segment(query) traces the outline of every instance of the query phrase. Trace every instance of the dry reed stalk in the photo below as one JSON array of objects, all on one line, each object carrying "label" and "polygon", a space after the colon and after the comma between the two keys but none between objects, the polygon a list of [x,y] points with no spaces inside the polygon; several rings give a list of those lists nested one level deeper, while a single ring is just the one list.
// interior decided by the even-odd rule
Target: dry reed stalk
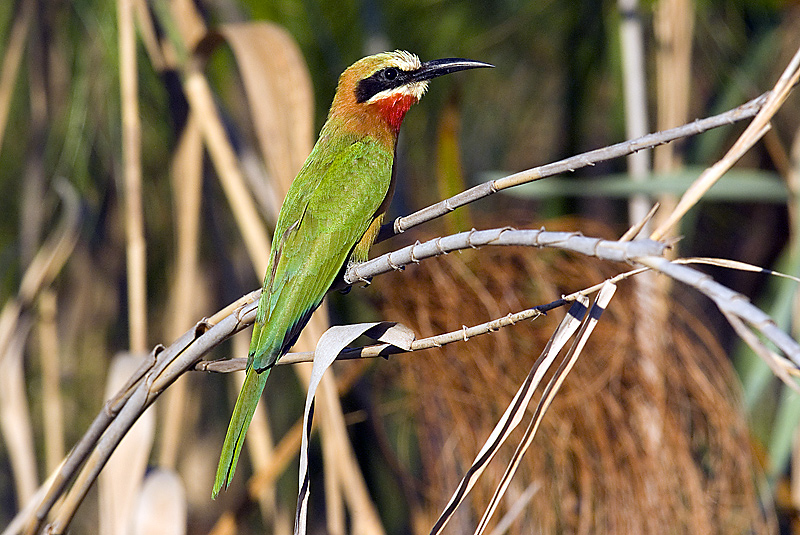
[{"label": "dry reed stalk", "polygon": [[[146,0],[134,0],[134,6],[136,21],[136,27],[139,31],[139,35],[143,45],[150,59],[152,65],[156,72],[163,73],[168,67],[166,57],[162,50],[159,42],[159,38],[152,23],[151,17],[148,4]],[[168,66],[173,68],[173,65]]]},{"label": "dry reed stalk", "polygon": [[171,23],[174,23],[182,39],[185,50],[194,50],[197,45],[201,41],[208,31],[204,19],[203,14],[199,11],[196,3],[192,0],[170,0],[169,6],[172,17]]},{"label": "dry reed stalk", "polygon": [[269,260],[270,239],[241,172],[236,154],[227,136],[214,100],[213,93],[202,71],[202,56],[186,58],[185,52],[194,48],[205,33],[205,28],[199,15],[191,2],[180,0],[171,5],[171,12],[158,11],[166,28],[176,28],[177,32],[167,32],[170,41],[165,42],[163,51],[168,65],[173,65],[182,73],[182,86],[191,111],[195,118],[227,199],[258,278],[265,271]]},{"label": "dry reed stalk", "polygon": [[[652,273],[644,273],[635,279],[636,303],[635,341],[640,357],[635,364],[641,368],[641,376],[652,396],[643,400],[636,408],[642,421],[648,423],[648,432],[643,438],[643,447],[652,452],[657,452],[661,446],[664,429],[664,415],[666,408],[666,387],[663,376],[659,373],[657,362],[666,347],[661,327],[668,316],[667,299],[668,286],[658,282]],[[643,136],[648,131],[648,115],[643,21],[640,13],[638,0],[620,0],[618,4],[621,12],[620,31],[622,43],[623,80],[627,137]],[[650,155],[646,150],[628,156],[628,175],[634,182],[642,182],[650,179],[651,170]],[[628,220],[632,224],[642,221],[650,207],[650,201],[645,195],[636,195],[628,201]],[[654,491],[643,495],[651,499],[650,508],[654,509],[655,501],[667,490],[660,487],[661,481],[653,478]]]},{"label": "dry reed stalk", "polygon": [[[654,11],[654,27],[656,42],[655,58],[657,113],[656,123],[658,130],[665,130],[685,123],[689,116],[692,73],[692,46],[694,34],[694,0],[659,0]],[[682,157],[673,143],[655,148],[653,167],[656,172],[668,172],[682,165]]]},{"label": "dry reed stalk", "polygon": [[270,239],[250,193],[247,188],[236,157],[216,108],[212,92],[205,77],[196,65],[188,68],[182,83],[193,114],[198,119],[205,143],[232,211],[257,276],[260,277],[266,271],[269,260]]},{"label": "dry reed stalk", "polygon": [[[171,285],[169,302],[171,310],[167,333],[168,339],[174,339],[191,326],[193,317],[197,314],[198,294],[202,287],[198,283],[198,253],[199,249],[203,154],[201,134],[194,116],[190,114],[176,148],[170,171],[175,219],[176,247],[173,281]],[[167,394],[163,407],[164,416],[160,438],[159,465],[165,468],[175,468],[181,434],[181,428],[184,418],[187,384],[180,379]]]},{"label": "dry reed stalk", "polygon": [[[621,16],[619,31],[620,35],[622,58],[623,97],[625,109],[626,134],[628,138],[638,138],[648,133],[647,95],[645,65],[644,30],[638,0],[618,0],[618,6]],[[629,175],[633,181],[646,181],[650,171],[650,155],[645,150],[631,154],[627,158]],[[650,203],[644,195],[636,195],[629,202],[629,223],[633,224],[643,219],[650,208]]]},{"label": "dry reed stalk", "polygon": [[147,351],[147,308],[146,253],[142,192],[141,147],[141,122],[139,116],[138,89],[138,71],[136,61],[136,42],[134,0],[117,0],[120,82],[122,118],[121,128],[125,210],[126,247],[129,333],[130,350],[135,353],[143,353]]},{"label": "dry reed stalk", "polygon": [[36,0],[20,0],[15,11],[16,15],[12,24],[8,41],[5,48],[6,52],[3,57],[2,67],[0,71],[0,149],[2,149],[4,134],[7,124],[12,95],[17,78],[27,37],[37,4]]},{"label": "dry reed stalk", "polygon": [[[174,154],[170,169],[176,232],[176,248],[175,271],[169,300],[171,311],[167,335],[171,339],[177,337],[189,327],[197,309],[199,228],[202,186],[203,155],[202,136],[194,116],[190,113]],[[159,445],[159,465],[170,469],[175,467],[184,419],[187,390],[186,381],[178,381],[162,405],[164,413]],[[142,38],[154,68],[159,71],[177,68],[177,54],[173,49],[162,50],[145,2],[141,0],[134,0]],[[170,7],[181,33],[192,47],[205,31],[205,27],[192,2],[172,1]],[[169,48],[170,43],[165,41],[164,47]]]},{"label": "dry reed stalk", "polygon": [[[656,6],[654,16],[654,28],[656,40],[655,63],[656,70],[657,130],[666,130],[685,123],[688,117],[691,74],[691,57],[694,15],[692,0],[660,0]],[[636,326],[636,338],[642,353],[639,364],[642,368],[642,379],[648,382],[647,387],[652,393],[653,401],[649,407],[641,406],[643,420],[651,422],[651,432],[648,436],[650,447],[656,448],[664,432],[662,415],[666,406],[666,386],[663,378],[657,373],[658,367],[654,360],[658,358],[666,348],[661,326],[669,321],[669,293],[672,286],[669,278],[657,278],[653,273],[647,273],[637,279],[638,298],[637,303],[639,321]],[[654,148],[653,169],[657,172],[669,172],[681,165],[681,157],[675,152],[676,144],[667,144]],[[664,196],[658,199],[662,209],[656,214],[669,213],[675,204],[675,198]],[[702,525],[702,519],[698,519],[698,530]]]},{"label": "dry reed stalk", "polygon": [[57,329],[57,297],[55,292],[50,289],[45,289],[40,295],[38,301],[37,336],[42,379],[41,397],[42,401],[42,417],[44,432],[45,465],[48,473],[54,472],[64,456],[64,413],[60,377],[62,368],[59,347],[59,339]]}]

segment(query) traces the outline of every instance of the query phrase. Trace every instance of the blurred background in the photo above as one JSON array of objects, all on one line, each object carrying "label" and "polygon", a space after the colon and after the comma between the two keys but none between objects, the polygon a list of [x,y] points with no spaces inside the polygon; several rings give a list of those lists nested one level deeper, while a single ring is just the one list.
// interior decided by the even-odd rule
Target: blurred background
[{"label": "blurred background", "polygon": [[[399,182],[389,217],[407,214],[483,181],[728,110],[770,89],[800,44],[800,4],[783,0],[597,2],[214,0],[12,0],[0,3],[0,340],[0,527],[8,525],[141,360],[158,342],[167,345],[200,320],[261,285],[270,234],[283,194],[316,139],[342,70],[364,55],[384,50],[408,49],[422,58],[461,57],[490,62],[498,68],[439,78],[405,120],[394,163]],[[490,528],[499,533],[800,533],[800,477],[796,434],[800,403],[740,341],[711,303],[682,287],[655,284],[649,291],[624,282],[619,297],[558,396]],[[312,444],[311,533],[426,533],[559,320],[553,316],[444,349],[372,362],[337,362],[328,382],[342,400],[316,412],[322,428]],[[186,373],[142,418],[78,511],[72,526],[76,533],[291,533],[297,489],[297,452],[307,372],[281,367],[273,373],[244,455],[230,490],[210,501],[214,470],[241,377]],[[330,298],[301,346],[331,323],[384,319],[406,323],[421,337],[471,325],[556,299],[629,268],[553,251],[484,249],[432,260]],[[372,256],[420,240],[463,230],[507,226],[579,231],[591,237],[618,238],[655,198],[668,207],[702,170],[722,156],[746,125],[736,124],[649,151],[501,193],[375,247]],[[793,94],[778,114],[771,130],[681,223],[676,255],[725,257],[800,276],[798,201],[800,170],[800,100]],[[756,273],[707,268],[714,279],[746,295],[797,338],[796,283]],[[510,446],[451,523],[450,533],[472,531],[512,453]],[[217,348],[209,358],[244,357],[250,330]]]}]

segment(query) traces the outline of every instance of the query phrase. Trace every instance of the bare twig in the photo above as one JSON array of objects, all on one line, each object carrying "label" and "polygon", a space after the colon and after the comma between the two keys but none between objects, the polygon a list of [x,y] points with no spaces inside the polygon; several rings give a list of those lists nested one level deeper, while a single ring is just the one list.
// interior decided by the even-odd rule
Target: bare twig
[{"label": "bare twig", "polygon": [[[337,360],[346,360],[382,357],[440,347],[451,343],[467,341],[474,337],[498,331],[499,329],[515,325],[525,320],[534,320],[550,310],[573,302],[579,298],[588,296],[598,291],[606,284],[614,284],[648,270],[648,268],[638,268],[623,273],[597,284],[564,296],[553,303],[538,306],[505,315],[486,322],[469,327],[464,326],[460,329],[420,339],[414,340],[408,349],[404,349],[384,343],[379,343],[357,348],[350,348],[341,352]],[[227,373],[245,370],[248,359],[243,357],[230,359],[198,362],[193,369],[197,371]],[[287,353],[276,365],[286,365],[313,361],[314,351]]]},{"label": "bare twig", "polygon": [[488,245],[522,245],[540,247],[555,247],[613,261],[628,261],[637,256],[637,252],[640,248],[653,250],[655,255],[661,255],[667,246],[661,243],[647,240],[625,241],[610,241],[586,237],[576,232],[549,232],[542,230],[519,230],[507,227],[503,228],[479,231],[473,230],[431,240],[424,243],[417,243],[383,255],[366,262],[350,266],[345,273],[344,279],[347,284],[363,282],[376,275],[393,271],[426,258],[460,250]]},{"label": "bare twig", "polygon": [[563,173],[570,172],[605,161],[621,157],[642,150],[651,148],[680,139],[693,136],[717,127],[731,124],[755,116],[764,105],[770,93],[768,92],[738,107],[718,115],[703,119],[678,127],[591,151],[555,162],[482,183],[459,194],[422,209],[409,215],[398,218],[391,224],[384,225],[379,236],[380,241],[441,216],[461,206],[489,196],[504,189]]}]

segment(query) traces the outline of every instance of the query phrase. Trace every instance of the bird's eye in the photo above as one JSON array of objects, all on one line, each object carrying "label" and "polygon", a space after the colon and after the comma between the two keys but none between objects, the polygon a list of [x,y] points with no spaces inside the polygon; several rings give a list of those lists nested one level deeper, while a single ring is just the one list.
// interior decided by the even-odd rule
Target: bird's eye
[{"label": "bird's eye", "polygon": [[396,68],[390,67],[385,69],[384,70],[383,75],[386,80],[391,81],[392,81],[396,79],[398,75],[398,71]]}]

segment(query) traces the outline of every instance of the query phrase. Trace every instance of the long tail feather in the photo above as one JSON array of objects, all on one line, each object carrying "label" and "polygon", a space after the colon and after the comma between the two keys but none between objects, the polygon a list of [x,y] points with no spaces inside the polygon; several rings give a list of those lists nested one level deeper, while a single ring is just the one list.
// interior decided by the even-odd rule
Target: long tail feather
[{"label": "long tail feather", "polygon": [[247,372],[246,377],[235,406],[223,445],[212,494],[212,498],[215,498],[223,487],[227,488],[234,474],[236,466],[242,447],[246,433],[251,421],[262,392],[266,384],[270,369],[265,370],[259,373],[251,366]]}]

